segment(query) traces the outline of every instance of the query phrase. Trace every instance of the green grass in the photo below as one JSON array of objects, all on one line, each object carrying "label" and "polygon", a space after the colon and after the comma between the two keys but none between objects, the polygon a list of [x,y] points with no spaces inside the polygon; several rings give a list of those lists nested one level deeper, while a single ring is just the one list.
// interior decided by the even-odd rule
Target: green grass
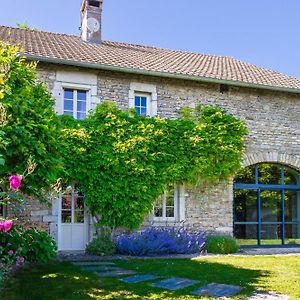
[{"label": "green grass", "polygon": [[[250,245],[257,246],[257,239],[237,239],[238,244],[242,246]],[[266,240],[268,239],[262,239],[261,241],[261,245],[278,245],[280,246],[282,242],[281,239],[272,239]],[[286,239],[285,242],[286,245],[299,245],[300,243],[300,239]]]},{"label": "green grass", "polygon": [[[234,256],[222,256],[221,257],[194,259],[158,259],[144,260],[140,259],[124,260],[115,260],[116,264],[121,267],[136,270],[142,273],[149,273],[167,277],[176,276],[199,280],[201,282],[195,286],[175,292],[170,292],[149,286],[145,283],[133,284],[126,284],[114,278],[100,278],[90,272],[81,271],[78,267],[74,266],[70,263],[61,263],[55,262],[48,264],[27,267],[20,271],[6,283],[0,294],[0,300],[38,300],[91,299],[154,299],[177,299],[182,300],[199,299],[199,297],[191,296],[190,292],[196,288],[211,282],[240,285],[245,287],[242,293],[231,299],[244,299],[256,289],[270,290],[290,295],[292,299],[300,299],[300,256],[268,256],[264,257]],[[209,299],[207,296],[200,299]]]}]

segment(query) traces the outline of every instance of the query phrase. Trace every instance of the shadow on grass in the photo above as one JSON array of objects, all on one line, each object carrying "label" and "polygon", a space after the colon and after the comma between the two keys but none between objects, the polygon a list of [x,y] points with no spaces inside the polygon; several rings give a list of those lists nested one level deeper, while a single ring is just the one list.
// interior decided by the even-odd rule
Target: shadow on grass
[{"label": "shadow on grass", "polygon": [[[176,260],[156,260],[142,260],[116,261],[117,265],[123,268],[135,270],[140,273],[158,275],[162,277],[182,277],[197,280],[200,282],[193,286],[174,292],[167,291],[147,285],[152,281],[143,283],[131,284],[124,283],[116,278],[100,278],[95,274],[91,272],[83,271],[69,263],[53,263],[33,266],[31,267],[27,266],[8,281],[5,287],[0,293],[0,299],[7,300],[24,300],[77,299],[181,299],[199,299],[199,297],[190,295],[192,291],[211,282],[237,285],[245,287],[236,299],[250,295],[254,289],[253,287],[262,276],[268,276],[268,272],[262,272],[258,270],[253,270],[241,268],[237,268],[231,265],[184,259]],[[210,298],[204,297],[200,299],[209,299]]]}]

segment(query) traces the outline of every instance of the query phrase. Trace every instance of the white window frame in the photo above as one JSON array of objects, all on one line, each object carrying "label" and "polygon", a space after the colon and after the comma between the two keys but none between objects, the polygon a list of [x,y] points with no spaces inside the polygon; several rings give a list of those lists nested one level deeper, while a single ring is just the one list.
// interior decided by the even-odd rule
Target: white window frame
[{"label": "white window frame", "polygon": [[129,108],[135,108],[135,96],[147,96],[147,115],[152,117],[157,115],[157,94],[156,85],[152,84],[135,82],[131,82],[130,84],[129,97]]},{"label": "white window frame", "polygon": [[87,117],[89,110],[90,112],[90,90],[91,88],[90,87],[86,85],[72,84],[62,84],[62,102],[61,100],[62,105],[61,114],[64,114],[65,109],[64,108],[64,99],[65,101],[64,94],[65,90],[73,90],[74,95],[73,102],[73,116],[76,120],[77,118],[77,92],[78,90],[82,91],[86,91],[86,115]]},{"label": "white window frame", "polygon": [[[79,211],[83,211],[83,214],[84,218],[83,222],[74,222],[75,218],[75,212],[79,209],[75,209],[75,195],[79,193],[78,192],[75,187],[76,186],[72,185],[69,193],[68,193],[71,197],[71,208],[69,209],[63,209],[62,207],[62,203],[63,193],[67,191],[60,192],[60,223],[68,225],[69,224],[82,224],[86,223],[86,221],[87,213],[85,203],[84,205],[84,209]],[[70,211],[71,213],[71,222],[62,222],[62,212],[64,211]],[[83,202],[84,200],[84,195],[83,197]]]},{"label": "white window frame", "polygon": [[155,223],[164,223],[169,222],[174,223],[181,222],[185,220],[185,195],[184,186],[182,185],[177,184],[175,185],[174,186],[174,217],[166,217],[166,198],[167,197],[163,196],[163,206],[162,208],[163,212],[163,216],[161,217],[156,217],[154,214],[154,209],[153,207],[152,218],[149,218]]}]

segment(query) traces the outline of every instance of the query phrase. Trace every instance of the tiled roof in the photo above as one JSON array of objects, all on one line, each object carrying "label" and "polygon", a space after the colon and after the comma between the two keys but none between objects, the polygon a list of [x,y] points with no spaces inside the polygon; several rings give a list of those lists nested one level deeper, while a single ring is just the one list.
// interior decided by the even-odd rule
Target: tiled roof
[{"label": "tiled roof", "polygon": [[98,68],[105,67],[117,68],[124,71],[134,70],[141,73],[145,72],[154,75],[169,76],[174,75],[179,77],[203,80],[217,80],[239,85],[246,85],[286,90],[291,90],[296,92],[300,92],[300,79],[294,78],[228,57],[205,55],[201,54],[155,48],[151,47],[117,42],[105,41],[100,45],[83,42],[79,36],[37,31],[0,26],[0,40],[21,46],[29,57],[38,57],[41,61],[45,59],[62,63],[72,64],[79,63],[93,66]]}]

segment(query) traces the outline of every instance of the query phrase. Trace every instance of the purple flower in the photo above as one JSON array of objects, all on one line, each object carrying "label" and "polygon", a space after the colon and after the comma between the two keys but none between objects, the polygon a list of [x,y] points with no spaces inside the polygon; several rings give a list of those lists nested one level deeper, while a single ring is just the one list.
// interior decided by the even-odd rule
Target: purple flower
[{"label": "purple flower", "polygon": [[25,261],[24,257],[20,256],[17,256],[16,260],[16,264],[17,266],[21,266],[24,262]]},{"label": "purple flower", "polygon": [[9,256],[11,256],[15,253],[14,252],[13,250],[9,250],[8,253]]}]

